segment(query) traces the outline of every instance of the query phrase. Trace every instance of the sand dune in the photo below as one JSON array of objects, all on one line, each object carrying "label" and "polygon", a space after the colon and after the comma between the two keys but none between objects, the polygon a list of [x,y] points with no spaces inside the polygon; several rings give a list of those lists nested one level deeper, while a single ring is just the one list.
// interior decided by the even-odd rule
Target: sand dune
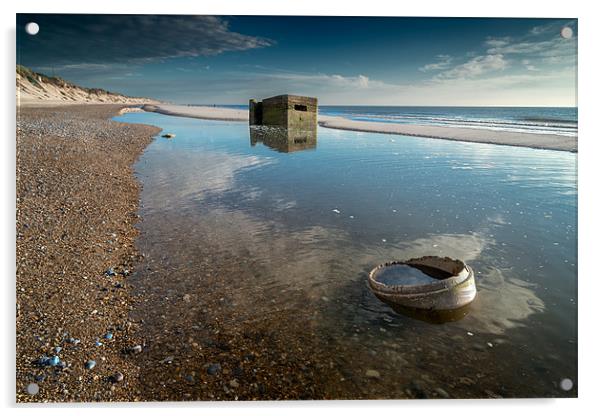
[{"label": "sand dune", "polygon": [[113,104],[134,104],[157,103],[160,101],[142,97],[131,97],[97,88],[87,88],[76,85],[57,77],[50,77],[43,74],[37,73],[23,66],[17,66],[16,73],[17,101],[17,106],[42,106],[72,104],[81,104],[85,103],[96,104],[108,103]]}]

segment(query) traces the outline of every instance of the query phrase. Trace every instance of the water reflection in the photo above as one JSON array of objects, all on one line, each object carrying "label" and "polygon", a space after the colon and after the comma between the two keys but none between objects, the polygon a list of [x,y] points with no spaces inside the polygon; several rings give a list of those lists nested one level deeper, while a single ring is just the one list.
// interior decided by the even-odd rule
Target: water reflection
[{"label": "water reflection", "polygon": [[388,304],[395,312],[409,317],[415,319],[434,324],[440,324],[458,321],[464,318],[469,312],[471,305],[469,304],[462,307],[451,310],[430,310],[410,308],[398,304],[388,303]]},{"label": "water reflection", "polygon": [[[189,355],[198,351],[185,346],[225,333],[223,339],[256,351],[257,343],[270,340],[265,368],[265,377],[274,377],[272,361],[293,350],[300,361],[320,359],[321,376],[334,377],[330,387],[346,391],[330,397],[404,397],[408,380],[429,376],[428,386],[449,385],[450,394],[461,397],[486,396],[483,388],[507,396],[556,395],[552,381],[575,376],[576,355],[565,340],[576,341],[576,252],[574,244],[576,233],[574,154],[403,137],[320,129],[320,148],[316,136],[275,135],[246,125],[132,113],[120,119],[158,125],[177,134],[176,141],[156,140],[145,152],[135,168],[143,183],[139,248],[147,257],[134,278],[140,289],[155,295],[155,301],[145,311],[145,330],[154,338],[170,343],[166,350],[156,347],[157,361],[174,354],[168,347],[179,346]],[[412,311],[395,311],[375,297],[366,284],[367,274],[376,264],[426,255],[447,256],[464,260],[475,270],[478,293],[475,303],[457,316],[412,315]],[[194,363],[246,355],[249,351],[218,352],[226,358],[214,358],[203,348],[204,357],[186,356],[188,369],[199,372]],[[365,370],[375,369],[382,375],[378,382],[365,383]],[[247,145],[247,133],[253,146],[259,141],[274,151]],[[200,334],[196,328],[211,328],[211,334]],[[283,361],[279,368],[291,369],[291,361]],[[266,332],[250,337],[262,324]],[[196,305],[175,299],[199,299]],[[283,153],[311,149],[315,152]],[[165,338],[164,330],[176,335]],[[547,364],[547,357],[559,357]]]},{"label": "water reflection", "polygon": [[317,130],[300,130],[266,126],[250,126],[249,129],[251,147],[260,142],[278,152],[287,153],[311,149],[315,149],[317,145]]},{"label": "water reflection", "polygon": [[[447,321],[454,321],[466,317],[467,325],[474,330],[495,334],[501,334],[509,328],[521,326],[521,322],[534,313],[545,309],[545,303],[535,292],[536,286],[518,277],[512,270],[490,267],[496,256],[496,240],[489,236],[490,226],[484,226],[469,234],[446,234],[432,235],[408,241],[402,240],[394,243],[387,249],[368,250],[354,255],[365,264],[375,264],[385,261],[410,259],[424,255],[447,256],[464,260],[474,269],[476,274],[477,296],[470,308],[463,309],[460,314],[449,314]],[[418,314],[405,310],[396,311],[427,322],[440,323],[446,320],[445,314],[439,317],[427,314]]]},{"label": "water reflection", "polygon": [[544,312],[546,303],[535,293],[536,286],[516,277],[507,276],[513,273],[509,270],[504,270],[488,267],[481,267],[481,274],[477,282],[479,291],[474,303],[469,322],[472,327],[479,331],[494,334],[502,334],[510,328],[524,326],[529,316],[537,312]]}]

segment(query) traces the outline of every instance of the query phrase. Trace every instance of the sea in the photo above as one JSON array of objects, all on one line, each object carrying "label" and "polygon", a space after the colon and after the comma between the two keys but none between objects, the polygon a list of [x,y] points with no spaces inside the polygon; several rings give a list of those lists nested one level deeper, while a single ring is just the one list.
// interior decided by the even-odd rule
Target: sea
[{"label": "sea", "polygon": [[[354,120],[364,121],[405,124],[417,124],[452,127],[485,129],[503,131],[561,135],[573,137],[577,136],[578,120],[578,107],[432,107],[410,106],[319,106],[319,113],[330,116],[339,116]],[[217,105],[223,107],[242,109],[247,109],[247,105]]]}]

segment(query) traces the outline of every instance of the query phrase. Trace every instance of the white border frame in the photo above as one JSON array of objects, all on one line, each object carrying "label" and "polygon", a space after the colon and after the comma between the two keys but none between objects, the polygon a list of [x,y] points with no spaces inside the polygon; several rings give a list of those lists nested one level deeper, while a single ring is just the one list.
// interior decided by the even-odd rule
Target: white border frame
[{"label": "white border frame", "polygon": [[[6,88],[2,102],[4,134],[1,140],[3,161],[1,188],[3,199],[1,263],[8,272],[3,274],[2,335],[0,362],[3,368],[1,383],[2,403],[10,412],[42,412],[46,415],[65,414],[63,407],[72,407],[74,412],[81,412],[83,407],[91,414],[106,414],[108,406],[112,414],[124,414],[139,408],[149,415],[163,415],[165,406],[182,414],[216,413],[221,414],[239,411],[254,415],[281,414],[285,409],[292,414],[305,415],[309,412],[321,414],[342,411],[349,415],[364,415],[368,409],[374,407],[383,412],[417,412],[421,414],[503,415],[516,411],[543,412],[547,415],[593,413],[595,407],[600,407],[600,323],[596,314],[602,287],[597,261],[601,233],[600,178],[602,135],[600,131],[600,55],[597,43],[602,39],[602,16],[596,12],[596,1],[545,1],[505,0],[498,3],[466,0],[444,1],[424,0],[396,3],[383,0],[373,0],[362,2],[315,0],[290,1],[240,0],[194,2],[182,0],[171,0],[166,2],[109,0],[88,3],[72,0],[28,0],[24,2],[2,1],[3,44],[2,85]],[[260,15],[320,15],[521,17],[574,17],[579,19],[579,153],[578,157],[579,197],[579,273],[582,278],[579,284],[579,399],[564,399],[417,401],[351,401],[228,403],[201,402],[197,403],[97,404],[33,406],[15,404],[15,280],[15,89],[15,17],[16,13],[106,13]]]}]

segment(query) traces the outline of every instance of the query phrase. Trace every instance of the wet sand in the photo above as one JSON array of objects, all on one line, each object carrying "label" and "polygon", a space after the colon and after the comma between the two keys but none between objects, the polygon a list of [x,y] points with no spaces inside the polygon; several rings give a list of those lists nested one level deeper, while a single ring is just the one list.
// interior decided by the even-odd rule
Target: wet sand
[{"label": "wet sand", "polygon": [[248,121],[248,111],[221,107],[197,106],[174,105],[166,104],[160,105],[143,105],[143,110],[151,112],[155,112],[167,115],[205,119],[227,121]]},{"label": "wet sand", "polygon": [[[319,126],[335,129],[412,136],[469,142],[514,146],[563,151],[577,152],[577,138],[565,136],[548,134],[522,133],[484,129],[464,128],[411,124],[404,124],[358,121],[339,117],[319,115],[318,122]],[[170,105],[162,104],[143,107],[147,111],[152,111],[168,115],[206,119],[234,121],[248,121],[248,111],[219,107]]]},{"label": "wet sand", "polygon": [[[65,105],[58,107],[18,108],[17,129],[17,189],[16,259],[17,263],[16,290],[16,402],[115,401],[136,401],[142,399],[136,356],[122,352],[143,341],[136,333],[137,324],[127,316],[137,301],[128,288],[128,279],[137,257],[135,246],[139,185],[133,175],[132,164],[160,129],[150,126],[127,124],[108,120],[118,114],[123,105]],[[44,356],[59,356],[60,364],[52,367],[35,362]],[[39,393],[32,396],[25,391],[32,382],[38,385]],[[93,359],[97,365],[92,369],[85,369],[85,362]],[[123,374],[123,380],[111,379],[119,374]],[[110,332],[113,339],[103,338]]]}]

